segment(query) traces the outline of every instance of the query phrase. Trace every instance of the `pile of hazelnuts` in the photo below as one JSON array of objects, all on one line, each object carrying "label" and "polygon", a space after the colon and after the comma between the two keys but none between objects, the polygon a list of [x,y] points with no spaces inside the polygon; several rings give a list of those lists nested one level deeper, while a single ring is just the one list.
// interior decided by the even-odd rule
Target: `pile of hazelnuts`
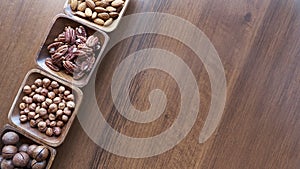
[{"label": "pile of hazelnuts", "polygon": [[74,96],[70,90],[67,90],[65,86],[60,84],[56,81],[45,78],[37,78],[32,85],[24,85],[23,90],[24,95],[22,99],[22,103],[19,104],[20,114],[19,119],[21,123],[25,123],[29,122],[29,125],[33,128],[37,128],[41,132],[45,134],[50,137],[55,136],[59,136],[64,125],[67,123],[75,108],[75,100]]},{"label": "pile of hazelnuts", "polygon": [[7,131],[2,137],[2,141],[4,145],[2,149],[2,154],[0,155],[1,169],[17,169],[21,168],[26,169],[43,169],[45,168],[47,164],[47,160],[50,152],[47,148],[43,146],[39,146],[35,144],[30,145],[28,144],[20,144],[19,141],[20,139],[18,134],[12,131]]}]

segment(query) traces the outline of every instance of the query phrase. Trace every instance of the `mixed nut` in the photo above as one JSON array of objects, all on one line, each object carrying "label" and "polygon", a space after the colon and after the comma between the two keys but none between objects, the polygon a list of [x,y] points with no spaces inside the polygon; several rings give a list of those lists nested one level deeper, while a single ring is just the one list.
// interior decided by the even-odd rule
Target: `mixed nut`
[{"label": "mixed nut", "polygon": [[100,50],[101,46],[98,37],[94,36],[88,36],[86,31],[83,26],[76,27],[75,29],[70,26],[67,26],[62,33],[58,35],[58,37],[54,39],[54,42],[50,44],[47,48],[51,56],[45,60],[45,64],[52,70],[57,72],[64,69],[67,74],[72,74],[74,79],[78,79],[82,78],[85,74],[91,70],[95,62],[95,53]]},{"label": "mixed nut", "polygon": [[41,79],[39,78],[34,81],[34,84],[24,86],[23,89],[24,97],[23,95],[22,101],[19,105],[20,113],[19,119],[21,123],[25,123],[29,122],[29,125],[33,128],[38,128],[39,131],[45,134],[50,137],[55,136],[60,136],[62,131],[63,126],[67,123],[76,105],[75,102],[75,97],[72,93],[72,91],[68,90],[65,86],[60,84],[56,81],[45,78]]},{"label": "mixed nut", "polygon": [[43,169],[46,167],[48,158],[50,153],[48,149],[45,147],[40,145],[32,144],[31,145],[27,144],[21,144],[20,142],[20,138],[18,134],[12,131],[7,131],[2,137],[2,141],[4,145],[2,149],[0,157],[1,169],[14,169],[18,168],[33,169]]},{"label": "mixed nut", "polygon": [[119,15],[124,5],[124,0],[70,0],[70,5],[71,9],[74,13],[76,15],[82,18],[88,19],[97,24],[105,27],[110,26],[113,22]]}]

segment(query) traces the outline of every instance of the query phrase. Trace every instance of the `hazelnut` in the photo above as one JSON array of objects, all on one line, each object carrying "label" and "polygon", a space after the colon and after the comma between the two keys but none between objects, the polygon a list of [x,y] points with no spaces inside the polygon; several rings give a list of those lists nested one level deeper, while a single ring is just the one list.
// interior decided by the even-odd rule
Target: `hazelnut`
[{"label": "hazelnut", "polygon": [[53,129],[51,128],[47,128],[46,133],[46,135],[50,137],[53,136]]},{"label": "hazelnut", "polygon": [[64,93],[65,89],[66,90],[64,86],[61,86],[58,88],[59,92],[60,93]]},{"label": "hazelnut", "polygon": [[38,114],[41,108],[40,106],[37,106],[35,110],[35,113]]},{"label": "hazelnut", "polygon": [[64,111],[63,111],[65,115],[70,116],[71,116],[72,112],[67,106],[65,109],[64,107]]},{"label": "hazelnut", "polygon": [[26,152],[26,154],[29,146],[28,144],[22,144],[19,148],[19,152]]},{"label": "hazelnut", "polygon": [[50,86],[49,85],[47,89],[49,90],[47,91],[52,91],[54,89]]},{"label": "hazelnut", "polygon": [[44,128],[38,128],[38,129],[41,133],[45,133],[47,129],[46,127]]},{"label": "hazelnut", "polygon": [[48,92],[48,94],[47,94],[49,99],[54,99],[55,97],[55,93],[53,92]]},{"label": "hazelnut", "polygon": [[67,115],[62,115],[62,121],[66,123],[69,119]]},{"label": "hazelnut", "polygon": [[37,89],[37,86],[35,85],[31,85],[31,89],[33,90]]},{"label": "hazelnut", "polygon": [[38,87],[35,91],[35,93],[36,93],[40,94],[43,88],[42,87]]},{"label": "hazelnut", "polygon": [[25,100],[26,105],[27,104],[31,104],[33,101],[34,100],[30,97],[27,97]]},{"label": "hazelnut", "polygon": [[57,111],[58,109],[57,105],[56,104],[53,104],[49,105],[49,112],[53,113]]},{"label": "hazelnut", "polygon": [[58,89],[54,89],[52,90],[55,94],[59,94],[59,90]]},{"label": "hazelnut", "polygon": [[60,97],[56,97],[53,99],[53,103],[58,104],[61,102],[61,98]]},{"label": "hazelnut", "polygon": [[36,112],[29,112],[28,114],[28,118],[31,119],[33,119],[36,114],[34,113]]},{"label": "hazelnut", "polygon": [[33,158],[37,161],[43,161],[47,159],[49,154],[49,151],[46,147],[42,146],[38,146],[34,149],[33,154]]},{"label": "hazelnut", "polygon": [[64,99],[65,95],[64,97],[64,94],[58,94],[58,96],[62,99]]},{"label": "hazelnut", "polygon": [[55,127],[56,125],[56,121],[51,121],[50,123],[50,127]]},{"label": "hazelnut", "polygon": [[50,86],[53,88],[58,88],[59,87],[59,83],[55,81],[52,81]]},{"label": "hazelnut", "polygon": [[57,127],[63,127],[64,126],[64,122],[62,121],[57,121],[56,124]]},{"label": "hazelnut", "polygon": [[19,106],[20,110],[24,110],[26,108],[26,104],[24,103],[20,103]]},{"label": "hazelnut", "polygon": [[58,110],[56,113],[56,117],[62,116],[63,115],[63,111],[62,110]]},{"label": "hazelnut", "polygon": [[48,106],[54,102],[50,99],[48,98],[46,98],[45,102],[47,106]]},{"label": "hazelnut", "polygon": [[28,162],[29,162],[30,158],[28,154],[24,152],[20,152],[20,153],[15,154],[12,160],[13,164],[18,167],[23,167],[27,166]]},{"label": "hazelnut", "polygon": [[46,160],[38,162],[37,160],[33,159],[31,163],[31,168],[34,169],[44,169],[45,168],[47,163],[46,164]]},{"label": "hazelnut", "polygon": [[36,103],[32,103],[28,106],[29,110],[34,111],[35,110],[37,106]]},{"label": "hazelnut", "polygon": [[10,145],[6,145],[8,146],[4,146],[2,150],[2,154],[3,158],[7,159],[11,159],[17,152],[18,151],[17,147]]},{"label": "hazelnut", "polygon": [[47,127],[47,126],[46,122],[42,121],[37,124],[38,128],[39,131],[44,132],[46,131]]},{"label": "hazelnut", "polygon": [[35,120],[41,117],[40,116],[39,114],[38,114],[37,113],[34,117]]},{"label": "hazelnut", "polygon": [[67,107],[70,109],[74,109],[75,107],[75,103],[72,101],[68,101],[67,103]]},{"label": "hazelnut", "polygon": [[51,83],[51,80],[47,78],[45,78],[42,80],[43,84],[44,87],[48,87]]},{"label": "hazelnut", "polygon": [[35,120],[31,119],[33,120],[30,120],[29,125],[30,123],[30,127],[35,128],[37,124]]},{"label": "hazelnut", "polygon": [[49,91],[45,88],[43,88],[41,92],[41,93],[43,96],[47,96],[48,92]]},{"label": "hazelnut", "polygon": [[47,111],[45,108],[40,108],[38,113],[41,117],[47,115],[48,112]]},{"label": "hazelnut", "polygon": [[30,112],[29,108],[25,108],[24,111],[25,114],[28,114]]},{"label": "hazelnut", "polygon": [[46,115],[45,115],[41,117],[43,120],[47,120],[49,116],[47,113]]},{"label": "hazelnut", "polygon": [[43,85],[43,83],[41,79],[36,79],[34,83],[37,87],[39,87]]},{"label": "hazelnut", "polygon": [[4,159],[1,163],[1,169],[14,169],[14,166],[11,160],[8,160]]},{"label": "hazelnut", "polygon": [[71,95],[67,95],[66,99],[69,101],[74,101],[75,98],[73,94],[69,94]]},{"label": "hazelnut", "polygon": [[27,152],[28,155],[33,158],[33,152],[37,146],[38,145],[33,144],[29,146]]},{"label": "hazelnut", "polygon": [[42,101],[41,107],[47,109],[48,107],[47,103],[44,101],[43,103]]},{"label": "hazelnut", "polygon": [[49,114],[49,120],[54,121],[56,118],[57,117],[53,114]]},{"label": "hazelnut", "polygon": [[53,130],[55,136],[59,136],[61,133],[61,128],[59,127],[54,127]]},{"label": "hazelnut", "polygon": [[46,98],[44,97],[46,96],[40,95],[39,96],[37,100],[37,102],[44,102]]},{"label": "hazelnut", "polygon": [[33,98],[33,102],[34,100],[36,103],[39,98],[39,94],[34,94],[32,98]]},{"label": "hazelnut", "polygon": [[25,101],[28,97],[29,96],[24,96],[23,98],[22,96],[22,101],[25,102]]},{"label": "hazelnut", "polygon": [[66,96],[72,93],[68,90],[65,90],[64,95]]},{"label": "hazelnut", "polygon": [[19,111],[21,112],[18,114],[22,115],[26,115],[27,114],[23,111]]},{"label": "hazelnut", "polygon": [[27,122],[27,116],[25,115],[21,115],[19,118],[20,122],[23,123]]},{"label": "hazelnut", "polygon": [[58,104],[58,109],[63,110],[65,107],[65,103],[62,102]]},{"label": "hazelnut", "polygon": [[19,141],[19,135],[17,133],[13,132],[9,131],[11,132],[6,132],[2,137],[2,142],[6,145],[14,145],[18,143]]},{"label": "hazelnut", "polygon": [[47,118],[45,121],[47,126],[50,126],[51,121]]},{"label": "hazelnut", "polygon": [[23,88],[23,92],[26,94],[30,94],[32,91],[31,87],[27,85],[26,84]]},{"label": "hazelnut", "polygon": [[36,120],[37,125],[38,123],[43,121],[43,119],[42,118],[39,118],[37,119]]},{"label": "hazelnut", "polygon": [[46,122],[42,121],[41,120],[38,124],[38,127],[41,128],[45,128],[46,126]]}]

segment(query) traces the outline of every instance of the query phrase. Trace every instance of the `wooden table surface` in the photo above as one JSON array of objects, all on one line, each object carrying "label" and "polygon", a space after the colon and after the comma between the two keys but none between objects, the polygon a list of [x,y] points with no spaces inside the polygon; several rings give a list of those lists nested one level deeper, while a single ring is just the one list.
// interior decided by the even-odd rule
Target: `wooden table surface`
[{"label": "wooden table surface", "polygon": [[[152,89],[159,88],[166,92],[168,104],[163,116],[151,124],[141,124],[130,121],[121,116],[113,105],[110,88],[113,73],[119,63],[131,53],[143,49],[152,47],[161,48],[172,52],[182,58],[192,71],[198,84],[201,101],[201,105],[196,123],[186,137],[171,150],[153,157],[136,159],[119,156],[104,150],[90,139],[76,119],[63,145],[57,148],[58,153],[52,168],[57,169],[86,169],[90,168],[113,169],[218,169],[300,169],[300,10],[300,0],[183,0],[131,0],[126,15],[144,12],[161,12],[171,14],[182,18],[195,25],[205,33],[217,50],[224,67],[227,83],[227,98],[224,113],[218,128],[210,139],[202,144],[198,144],[199,132],[203,126],[210,106],[211,92],[208,74],[203,64],[191,49],[176,40],[162,35],[148,34],[138,35],[126,39],[118,43],[104,58],[96,72],[96,94],[99,107],[110,125],[116,130],[131,137],[147,137],[156,135],[168,129],[178,114],[180,107],[179,91],[174,79],[164,72],[157,70],[147,70],[137,75],[131,86],[131,102],[137,109],[144,110],[149,108],[148,96]],[[31,69],[37,67],[34,60],[54,16],[63,12],[64,0],[45,0],[41,1],[25,0],[1,1],[0,10],[0,88],[1,92],[0,97],[0,126],[8,123],[7,114],[25,74]],[[87,104],[89,96],[85,96],[83,104]],[[81,113],[89,113],[81,109]]]}]

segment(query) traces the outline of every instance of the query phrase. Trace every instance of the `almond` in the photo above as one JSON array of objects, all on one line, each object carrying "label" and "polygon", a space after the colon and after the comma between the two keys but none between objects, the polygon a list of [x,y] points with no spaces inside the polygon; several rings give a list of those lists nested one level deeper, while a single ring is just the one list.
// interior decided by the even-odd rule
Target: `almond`
[{"label": "almond", "polygon": [[120,15],[119,14],[118,12],[111,12],[109,13],[110,17],[115,18],[116,18]]},{"label": "almond", "polygon": [[101,7],[105,8],[110,5],[109,4],[108,2],[101,0],[103,1],[99,1],[95,2],[95,5]]},{"label": "almond", "polygon": [[115,12],[116,10],[117,9],[111,6],[109,6],[105,9],[110,12]]},{"label": "almond", "polygon": [[94,18],[94,23],[98,24],[99,25],[103,26],[105,22],[101,19],[100,18],[96,18],[95,20]]},{"label": "almond", "polygon": [[102,7],[95,7],[95,11],[99,13],[106,12],[107,12],[107,9],[106,9]]},{"label": "almond", "polygon": [[110,18],[110,15],[107,13],[100,13],[99,12],[98,17],[104,20],[106,20]]},{"label": "almond", "polygon": [[109,18],[104,24],[104,26],[108,26],[112,24],[113,20],[113,18]]},{"label": "almond", "polygon": [[82,11],[82,12],[85,11],[85,10],[87,6],[86,7],[86,2],[83,2],[79,4],[77,8],[77,10]]},{"label": "almond", "polygon": [[97,16],[97,12],[93,12],[92,17],[91,15],[91,19],[95,19]]},{"label": "almond", "polygon": [[85,18],[86,17],[85,13],[80,11],[76,11],[75,14],[81,17]]},{"label": "almond", "polygon": [[70,6],[73,11],[76,10],[78,3],[78,1],[76,0],[70,0]]},{"label": "almond", "polygon": [[116,0],[112,2],[111,5],[113,7],[117,8],[123,5],[124,3],[124,1],[122,0]]},{"label": "almond", "polygon": [[90,8],[86,8],[85,13],[86,17],[91,17],[93,13],[91,9]]},{"label": "almond", "polygon": [[95,7],[95,3],[91,0],[86,0],[86,4],[89,8],[94,9]]}]

